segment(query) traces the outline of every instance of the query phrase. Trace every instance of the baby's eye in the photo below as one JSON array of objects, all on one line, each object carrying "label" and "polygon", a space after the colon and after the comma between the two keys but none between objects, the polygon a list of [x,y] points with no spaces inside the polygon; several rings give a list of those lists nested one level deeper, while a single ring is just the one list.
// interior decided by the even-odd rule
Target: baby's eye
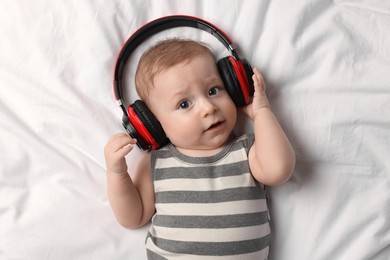
[{"label": "baby's eye", "polygon": [[179,108],[182,109],[187,109],[190,105],[191,104],[187,101],[183,101],[179,103]]},{"label": "baby's eye", "polygon": [[209,91],[208,93],[210,97],[211,96],[215,95],[220,91],[219,87],[212,87]]}]

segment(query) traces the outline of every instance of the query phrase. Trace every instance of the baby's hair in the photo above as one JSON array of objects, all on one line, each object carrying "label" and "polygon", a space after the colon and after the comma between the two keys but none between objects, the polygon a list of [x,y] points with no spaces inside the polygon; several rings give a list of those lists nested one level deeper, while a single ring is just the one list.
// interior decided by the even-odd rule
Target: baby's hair
[{"label": "baby's hair", "polygon": [[153,82],[156,75],[161,72],[171,67],[181,63],[187,63],[193,58],[201,56],[210,56],[215,60],[213,52],[204,44],[193,40],[173,38],[173,39],[164,40],[159,42],[146,51],[141,57],[136,71],[135,80],[136,89],[138,94],[143,101],[147,101],[151,90],[153,89]]}]

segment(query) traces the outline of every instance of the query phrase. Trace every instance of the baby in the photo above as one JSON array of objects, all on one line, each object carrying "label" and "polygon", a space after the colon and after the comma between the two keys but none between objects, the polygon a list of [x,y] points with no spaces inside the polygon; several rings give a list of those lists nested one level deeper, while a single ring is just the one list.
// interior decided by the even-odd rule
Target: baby
[{"label": "baby", "polygon": [[243,112],[253,120],[254,133],[236,137],[233,133],[237,118],[237,108],[225,89],[224,84],[219,74],[213,53],[206,46],[191,40],[170,39],[159,43],[150,49],[141,57],[136,74],[136,84],[138,94],[159,121],[170,142],[160,149],[144,153],[130,175],[124,158],[133,148],[137,141],[124,133],[113,135],[107,143],[104,151],[107,166],[108,192],[110,204],[119,223],[125,227],[136,228],[152,221],[146,241],[148,259],[210,259],[225,259],[229,256],[235,259],[267,259],[270,237],[270,231],[266,198],[264,187],[282,184],[290,178],[295,165],[295,154],[287,138],[270,108],[266,97],[264,80],[258,70],[254,69],[253,79],[255,91],[252,103],[244,108]]}]

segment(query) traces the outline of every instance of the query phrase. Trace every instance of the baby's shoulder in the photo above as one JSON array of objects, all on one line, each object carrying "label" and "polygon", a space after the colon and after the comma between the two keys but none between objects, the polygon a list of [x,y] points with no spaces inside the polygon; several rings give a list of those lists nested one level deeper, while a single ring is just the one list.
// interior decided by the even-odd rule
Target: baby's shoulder
[{"label": "baby's shoulder", "polygon": [[249,150],[252,146],[254,143],[254,135],[250,133],[247,133],[234,138],[232,142],[233,142],[234,146],[240,146],[246,149],[247,152],[249,152]]}]

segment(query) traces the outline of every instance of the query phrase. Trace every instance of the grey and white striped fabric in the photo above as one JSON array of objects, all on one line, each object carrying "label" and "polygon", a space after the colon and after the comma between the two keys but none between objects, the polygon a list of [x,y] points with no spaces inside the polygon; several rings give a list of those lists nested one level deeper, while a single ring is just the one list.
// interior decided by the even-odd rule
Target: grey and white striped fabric
[{"label": "grey and white striped fabric", "polygon": [[196,158],[189,157],[180,153],[170,144],[152,153],[152,175],[154,184],[156,203],[156,213],[152,219],[152,223],[146,241],[148,259],[267,259],[270,236],[270,231],[265,189],[255,181],[250,172],[248,162],[248,151],[253,142],[253,135],[245,135],[237,139],[232,138],[223,150],[215,156]]}]

